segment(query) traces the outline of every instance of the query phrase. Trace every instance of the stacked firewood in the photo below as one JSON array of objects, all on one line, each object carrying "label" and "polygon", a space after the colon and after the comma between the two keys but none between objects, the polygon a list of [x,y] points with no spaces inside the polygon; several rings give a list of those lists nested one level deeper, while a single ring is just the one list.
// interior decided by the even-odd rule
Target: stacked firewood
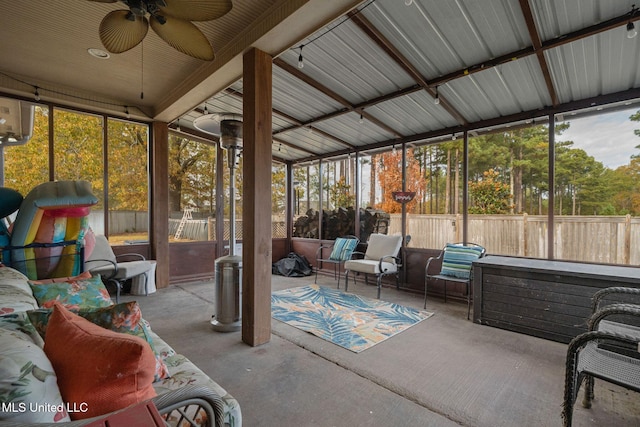
[{"label": "stacked firewood", "polygon": [[[332,210],[323,210],[322,219],[322,239],[333,240],[338,237],[346,235],[353,235],[355,230],[355,211],[352,207],[342,208],[343,207]],[[367,241],[370,234],[375,233],[387,234],[390,220],[390,215],[383,211],[370,208],[365,209],[360,209],[360,241]],[[297,218],[294,225],[293,237],[318,238],[319,234],[319,212],[313,209],[309,209],[306,214]]]}]

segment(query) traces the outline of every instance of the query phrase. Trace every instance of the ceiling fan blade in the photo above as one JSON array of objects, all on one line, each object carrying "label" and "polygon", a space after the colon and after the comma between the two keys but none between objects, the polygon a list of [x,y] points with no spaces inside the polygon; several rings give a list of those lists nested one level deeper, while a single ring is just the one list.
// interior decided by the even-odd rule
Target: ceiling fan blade
[{"label": "ceiling fan blade", "polygon": [[167,43],[179,51],[195,58],[209,61],[214,59],[215,56],[211,44],[202,32],[191,22],[171,17],[166,17],[166,22],[162,24],[152,17],[151,20],[151,28]]},{"label": "ceiling fan blade", "polygon": [[148,22],[146,18],[142,17],[137,17],[132,21],[126,18],[131,14],[129,10],[117,10],[111,12],[104,17],[100,24],[99,33],[100,38],[105,48],[112,53],[122,53],[138,45],[144,38],[148,31]]},{"label": "ceiling fan blade", "polygon": [[189,21],[204,21],[213,20],[221,17],[228,13],[233,7],[231,0],[165,0],[166,6],[160,7],[160,11],[164,14],[177,18]]}]

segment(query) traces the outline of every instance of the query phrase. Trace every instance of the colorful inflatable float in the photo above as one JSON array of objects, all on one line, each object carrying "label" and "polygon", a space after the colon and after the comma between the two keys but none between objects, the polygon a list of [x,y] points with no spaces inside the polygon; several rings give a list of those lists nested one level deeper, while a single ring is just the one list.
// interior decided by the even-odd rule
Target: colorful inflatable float
[{"label": "colorful inflatable float", "polygon": [[90,183],[86,181],[52,181],[38,185],[29,192],[22,202],[10,232],[10,262],[6,262],[3,254],[3,262],[21,271],[31,280],[78,275],[82,271],[83,260],[79,255],[86,251],[85,258],[90,253],[95,243],[95,237],[91,231],[88,222],[88,217],[91,207],[99,201],[92,193]]}]

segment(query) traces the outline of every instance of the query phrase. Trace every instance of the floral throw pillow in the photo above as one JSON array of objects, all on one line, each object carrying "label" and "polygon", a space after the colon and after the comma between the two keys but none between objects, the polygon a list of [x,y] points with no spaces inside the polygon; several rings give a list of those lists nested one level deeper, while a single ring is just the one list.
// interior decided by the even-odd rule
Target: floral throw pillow
[{"label": "floral throw pillow", "polygon": [[99,275],[85,279],[70,278],[68,281],[44,284],[39,284],[33,281],[28,281],[34,296],[41,308],[52,308],[56,301],[69,309],[76,310],[83,308],[99,308],[113,305],[110,296]]},{"label": "floral throw pillow", "polygon": [[[155,381],[161,380],[169,377],[168,369],[162,358],[155,349],[150,331],[146,323],[142,320],[140,307],[136,301],[132,301],[105,307],[92,309],[86,308],[71,311],[80,316],[101,327],[117,332],[124,333],[140,337],[148,343],[153,351],[156,358]],[[31,310],[27,312],[29,318],[44,341],[45,338],[47,325],[52,312],[51,309],[42,308],[35,310]]]},{"label": "floral throw pillow", "polygon": [[18,330],[0,328],[0,394],[0,401],[3,409],[0,413],[0,420],[24,424],[39,423],[53,423],[71,420],[68,415],[57,384],[57,378],[51,364],[43,350],[31,340],[28,335]]}]

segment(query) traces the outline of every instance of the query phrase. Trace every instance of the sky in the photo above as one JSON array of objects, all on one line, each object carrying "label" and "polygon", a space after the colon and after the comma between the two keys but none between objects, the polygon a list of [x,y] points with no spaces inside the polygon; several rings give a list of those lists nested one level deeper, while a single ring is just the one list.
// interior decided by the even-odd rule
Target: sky
[{"label": "sky", "polygon": [[591,156],[611,169],[615,169],[620,166],[629,164],[631,155],[640,153],[635,147],[640,145],[640,138],[634,134],[634,129],[640,129],[640,122],[631,122],[628,117],[638,111],[637,107],[631,109],[572,120],[565,116],[570,123],[570,128],[560,136],[556,137],[556,141],[574,141],[574,148],[582,148]]}]

